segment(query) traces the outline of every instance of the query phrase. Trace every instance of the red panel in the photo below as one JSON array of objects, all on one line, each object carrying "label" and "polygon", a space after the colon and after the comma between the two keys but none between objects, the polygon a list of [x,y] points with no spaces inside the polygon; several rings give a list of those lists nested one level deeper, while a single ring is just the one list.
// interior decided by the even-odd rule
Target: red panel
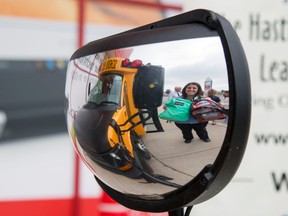
[{"label": "red panel", "polygon": [[[0,201],[0,215],[3,216],[43,216],[70,216],[74,214],[72,214],[73,206],[73,199],[53,199],[49,200],[33,200],[11,201]],[[73,215],[84,216],[99,216],[98,210],[99,206],[99,199],[93,198],[95,199],[79,199],[79,213]]]}]

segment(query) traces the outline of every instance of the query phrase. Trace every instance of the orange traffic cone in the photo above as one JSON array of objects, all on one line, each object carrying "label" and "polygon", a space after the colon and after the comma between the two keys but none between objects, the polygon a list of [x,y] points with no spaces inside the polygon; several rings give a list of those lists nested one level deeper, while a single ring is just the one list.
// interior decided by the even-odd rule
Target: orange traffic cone
[{"label": "orange traffic cone", "polygon": [[123,206],[115,201],[111,198],[104,192],[102,192],[102,196],[100,200],[99,211],[99,216],[128,216],[128,213],[129,209]]}]

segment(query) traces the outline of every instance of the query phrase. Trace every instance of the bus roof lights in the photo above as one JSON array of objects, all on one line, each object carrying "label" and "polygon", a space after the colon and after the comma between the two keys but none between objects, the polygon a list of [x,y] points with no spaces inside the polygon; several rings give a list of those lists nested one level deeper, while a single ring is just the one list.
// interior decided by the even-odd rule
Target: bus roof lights
[{"label": "bus roof lights", "polygon": [[129,65],[130,61],[130,60],[126,58],[126,60],[125,58],[122,62],[122,66],[124,67],[127,67]]},{"label": "bus roof lights", "polygon": [[134,60],[131,64],[132,69],[133,68],[136,68],[142,65],[142,61],[140,60]]},{"label": "bus roof lights", "polygon": [[129,59],[124,59],[122,62],[122,67],[137,68],[141,66],[142,65],[142,61],[140,60],[135,60],[131,62],[130,61]]}]

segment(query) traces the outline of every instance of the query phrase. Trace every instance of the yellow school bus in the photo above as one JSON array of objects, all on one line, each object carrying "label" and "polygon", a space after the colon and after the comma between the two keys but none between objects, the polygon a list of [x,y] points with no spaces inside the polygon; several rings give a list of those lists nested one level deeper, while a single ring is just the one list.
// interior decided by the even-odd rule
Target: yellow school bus
[{"label": "yellow school bus", "polygon": [[130,61],[129,59],[115,58],[111,58],[104,61],[99,68],[99,78],[97,84],[89,92],[88,101],[78,113],[74,123],[74,127],[77,138],[80,145],[89,157],[98,164],[114,172],[124,174],[131,177],[138,177],[141,173],[141,168],[143,160],[147,160],[151,157],[146,149],[141,137],[151,132],[161,132],[163,129],[157,115],[157,107],[161,106],[162,102],[164,87],[164,67],[147,64],[145,65],[139,60]]}]

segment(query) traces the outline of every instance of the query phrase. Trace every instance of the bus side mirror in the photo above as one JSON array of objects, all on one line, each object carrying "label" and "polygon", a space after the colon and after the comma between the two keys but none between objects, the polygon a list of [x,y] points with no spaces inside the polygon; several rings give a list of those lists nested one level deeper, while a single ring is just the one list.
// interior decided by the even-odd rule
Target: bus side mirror
[{"label": "bus side mirror", "polygon": [[[89,43],[78,50],[72,55],[67,69],[65,95],[67,100],[66,115],[68,131],[77,153],[93,174],[98,183],[108,195],[121,204],[129,208],[140,211],[155,212],[173,211],[180,208],[189,207],[207,200],[219,193],[231,181],[239,166],[245,151],[250,126],[251,100],[249,70],[245,54],[239,39],[231,24],[222,16],[211,11],[201,9],[192,11]],[[208,90],[215,89],[218,96],[225,105],[225,119],[219,117],[215,126],[208,122],[203,124],[212,142],[204,142],[200,135],[194,132],[192,143],[185,143],[180,129],[181,125],[157,118],[157,113],[161,113],[168,98],[167,93],[176,86],[186,87],[191,82],[198,83],[200,98],[207,97]],[[115,64],[110,62],[108,71],[104,74],[108,82],[97,82],[100,78],[98,72],[102,63],[112,58],[141,60],[144,65],[135,76],[133,81],[123,81],[124,74],[118,73]],[[90,85],[96,95],[102,93],[100,89],[105,89],[106,99],[100,103],[98,100],[88,102]],[[143,116],[151,114],[157,129],[148,134],[150,126],[148,120],[144,124],[139,113]],[[112,89],[116,86],[120,90],[116,100],[112,100]],[[195,119],[189,119],[189,124],[199,124]],[[105,120],[105,126],[98,123]],[[85,113],[79,113],[84,109]]]}]

